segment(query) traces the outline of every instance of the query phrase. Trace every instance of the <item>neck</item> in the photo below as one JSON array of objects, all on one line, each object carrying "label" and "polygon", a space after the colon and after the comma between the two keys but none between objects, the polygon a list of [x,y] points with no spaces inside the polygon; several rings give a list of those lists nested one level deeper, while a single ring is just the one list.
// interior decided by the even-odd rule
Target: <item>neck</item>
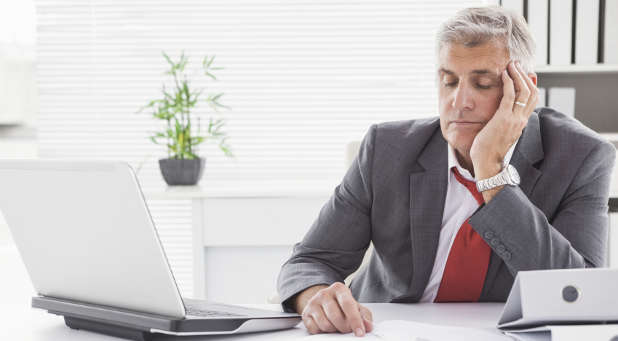
[{"label": "neck", "polygon": [[470,174],[474,177],[475,175],[472,161],[470,155],[468,150],[468,152],[464,154],[460,153],[461,152],[456,149],[454,149],[457,160],[462,167],[470,172]]}]

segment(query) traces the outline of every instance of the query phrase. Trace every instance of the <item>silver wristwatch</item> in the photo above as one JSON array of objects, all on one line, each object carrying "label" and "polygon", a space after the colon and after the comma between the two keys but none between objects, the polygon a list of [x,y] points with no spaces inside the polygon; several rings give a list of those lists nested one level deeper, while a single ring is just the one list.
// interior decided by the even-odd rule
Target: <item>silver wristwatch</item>
[{"label": "silver wristwatch", "polygon": [[476,184],[477,190],[480,192],[486,191],[490,189],[504,185],[508,185],[515,186],[520,184],[520,178],[518,173],[515,167],[509,164],[505,167],[503,167],[502,171],[494,176],[489,178],[477,181]]}]

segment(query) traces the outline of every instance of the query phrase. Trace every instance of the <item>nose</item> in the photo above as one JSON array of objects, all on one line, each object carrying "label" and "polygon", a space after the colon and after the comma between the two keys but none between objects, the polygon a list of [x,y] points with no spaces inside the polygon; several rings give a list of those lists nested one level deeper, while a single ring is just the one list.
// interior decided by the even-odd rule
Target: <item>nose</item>
[{"label": "nose", "polygon": [[452,107],[458,111],[471,110],[474,108],[474,103],[473,98],[472,89],[465,84],[465,82],[459,82],[454,92],[453,91]]}]

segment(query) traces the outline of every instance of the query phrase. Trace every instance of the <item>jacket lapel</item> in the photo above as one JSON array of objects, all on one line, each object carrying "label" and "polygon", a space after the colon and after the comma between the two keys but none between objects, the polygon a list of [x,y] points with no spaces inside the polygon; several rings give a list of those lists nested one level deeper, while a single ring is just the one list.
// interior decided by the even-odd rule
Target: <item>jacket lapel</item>
[{"label": "jacket lapel", "polygon": [[413,274],[412,279],[408,293],[412,301],[418,301],[422,296],[432,270],[438,245],[447,188],[447,180],[448,171],[447,144],[438,128],[417,159],[417,164],[410,174],[410,213]]},{"label": "jacket lapel", "polygon": [[544,155],[539,124],[539,118],[537,114],[533,113],[530,118],[514,151],[511,163],[517,170],[521,178],[521,182],[519,186],[529,198],[536,183],[542,172],[533,165],[544,159]]}]

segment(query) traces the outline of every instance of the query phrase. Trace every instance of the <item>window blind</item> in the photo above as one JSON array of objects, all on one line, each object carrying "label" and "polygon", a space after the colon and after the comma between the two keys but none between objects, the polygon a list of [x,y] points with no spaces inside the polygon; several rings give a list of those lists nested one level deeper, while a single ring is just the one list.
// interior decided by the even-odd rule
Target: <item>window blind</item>
[{"label": "window blind", "polygon": [[[481,1],[285,1],[275,0],[151,1],[37,0],[38,32],[38,76],[40,95],[40,129],[41,155],[45,157],[102,158],[123,159],[137,165],[145,159],[139,178],[144,185],[162,184],[156,159],[167,156],[163,147],[152,144],[147,137],[164,126],[146,113],[136,114],[137,109],[158,96],[167,66],[161,54],[163,50],[176,59],[183,49],[190,59],[189,72],[194,78],[192,86],[223,93],[222,102],[232,108],[222,113],[229,120],[226,127],[236,158],[227,160],[213,145],[204,145],[199,152],[208,158],[203,184],[206,188],[228,188],[232,186],[294,186],[305,184],[328,187],[337,183],[342,175],[344,147],[348,141],[361,139],[370,124],[381,121],[407,119],[436,115],[436,95],[434,85],[434,35],[438,24],[457,9]],[[203,55],[216,55],[215,64],[225,68],[215,74],[220,81],[210,83],[198,72]],[[205,119],[211,112],[206,104],[196,111]]]},{"label": "window blind", "polygon": [[[163,185],[156,159],[166,156],[166,150],[147,139],[152,132],[163,128],[163,123],[152,119],[148,113],[134,113],[149,101],[158,97],[167,67],[162,51],[177,59],[182,50],[190,58],[188,72],[192,77],[192,87],[205,89],[205,93],[225,92],[220,102],[232,108],[223,112],[235,159],[227,159],[211,144],[203,145],[198,154],[208,157],[201,187],[214,190],[264,188],[331,188],[339,182],[344,172],[344,150],[347,142],[361,139],[372,123],[437,115],[437,99],[434,82],[435,73],[434,38],[439,23],[462,7],[482,4],[481,0],[402,1],[392,0],[210,0],[133,0],[37,0],[37,76],[40,106],[39,125],[40,156],[46,158],[101,159],[125,160],[139,170],[139,180],[145,188]],[[157,224],[166,250],[172,250],[170,262],[185,294],[191,293],[190,277],[191,263],[182,261],[191,251],[189,211],[174,203],[164,201],[152,208],[153,215],[164,214]],[[219,81],[209,81],[200,74],[200,62],[205,55],[216,55],[214,65],[225,68],[215,74]],[[206,104],[195,112],[205,120],[212,112]]]}]

